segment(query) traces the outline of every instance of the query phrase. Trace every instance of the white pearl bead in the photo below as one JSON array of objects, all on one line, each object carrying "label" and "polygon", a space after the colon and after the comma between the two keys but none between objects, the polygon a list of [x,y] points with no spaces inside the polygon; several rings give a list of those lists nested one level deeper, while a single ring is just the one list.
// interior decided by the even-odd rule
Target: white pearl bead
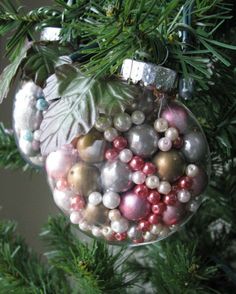
[{"label": "white pearl bead", "polygon": [[117,193],[110,191],[108,192],[106,192],[103,196],[103,205],[108,208],[111,209],[113,209],[119,206],[120,202],[120,195]]},{"label": "white pearl bead", "polygon": [[98,118],[95,124],[95,127],[98,131],[103,132],[108,128],[111,127],[112,123],[111,119],[110,118],[105,116],[102,116]]},{"label": "white pearl bead", "polygon": [[79,224],[79,228],[83,231],[89,231],[90,229],[90,227],[88,223],[84,221],[80,223]]},{"label": "white pearl bead", "polygon": [[146,175],[142,172],[141,171],[137,171],[133,173],[132,176],[132,181],[136,184],[142,184],[144,183],[146,179]]},{"label": "white pearl bead", "polygon": [[145,182],[148,188],[153,189],[154,189],[158,188],[159,184],[160,184],[160,182],[158,177],[154,175],[151,175],[147,177]]},{"label": "white pearl bead", "polygon": [[165,132],[168,128],[168,124],[167,120],[163,118],[158,118],[160,119],[155,120],[154,125],[155,130],[158,132]]},{"label": "white pearl bead", "polygon": [[127,163],[132,160],[133,155],[132,151],[128,149],[124,149],[120,152],[119,157],[120,161],[125,162],[123,163]]},{"label": "white pearl bead", "polygon": [[120,220],[119,219],[121,218],[121,214],[119,210],[117,209],[112,209],[114,210],[110,210],[108,214],[108,217],[110,221]]},{"label": "white pearl bead", "polygon": [[154,239],[154,235],[149,232],[145,232],[143,236],[144,240],[144,241],[148,242],[153,240]]},{"label": "white pearl bead", "polygon": [[102,197],[101,193],[97,192],[93,192],[89,195],[88,199],[88,202],[93,205],[95,206],[99,205],[102,201]]},{"label": "white pearl bead", "polygon": [[172,142],[173,141],[176,140],[179,136],[178,130],[176,128],[172,127],[171,127],[167,129],[165,133],[165,137],[169,138]]},{"label": "white pearl bead", "polygon": [[129,222],[125,219],[123,218],[119,218],[121,219],[112,222],[111,225],[112,230],[117,233],[122,233],[128,230],[129,226]]},{"label": "white pearl bead", "polygon": [[111,228],[112,227],[106,226],[102,228],[102,233],[105,238],[110,238],[112,236],[113,232]]},{"label": "white pearl bead", "polygon": [[186,203],[190,200],[191,196],[190,192],[186,190],[183,189],[181,190],[177,193],[178,200],[183,203]]},{"label": "white pearl bead", "polygon": [[145,116],[143,112],[138,110],[137,110],[133,112],[131,116],[131,119],[134,124],[139,125],[143,123],[145,119]]},{"label": "white pearl bead", "polygon": [[116,129],[122,132],[124,132],[128,131],[131,127],[132,123],[130,115],[126,113],[120,113],[116,115],[114,119],[114,125]]},{"label": "white pearl bead", "polygon": [[55,202],[58,207],[62,210],[67,212],[70,211],[70,199],[74,194],[74,193],[68,190],[66,191],[62,191],[55,189],[53,193],[54,202]]},{"label": "white pearl bead", "polygon": [[77,211],[73,211],[70,215],[70,219],[71,223],[75,224],[79,224],[82,219],[81,213]]},{"label": "white pearl bead", "polygon": [[158,142],[158,146],[160,150],[165,152],[170,150],[172,146],[172,144],[171,140],[167,137],[165,137],[161,138]]},{"label": "white pearl bead", "polygon": [[169,182],[165,181],[161,181],[158,188],[158,192],[165,195],[169,193],[171,190],[171,186]]},{"label": "white pearl bead", "polygon": [[40,141],[41,133],[42,133],[41,130],[36,130],[33,135],[34,140],[39,141]]},{"label": "white pearl bead", "polygon": [[159,234],[163,228],[164,227],[160,224],[156,225],[152,225],[151,228],[150,232],[155,235],[159,235]]},{"label": "white pearl bead", "polygon": [[186,169],[186,175],[190,177],[194,177],[197,176],[197,175],[199,171],[199,170],[198,166],[197,166],[193,164],[189,164]]},{"label": "white pearl bead", "polygon": [[100,228],[95,226],[93,226],[91,231],[93,236],[97,237],[101,237],[102,236],[102,232]]},{"label": "white pearl bead", "polygon": [[104,136],[105,140],[110,141],[108,142],[112,142],[118,135],[118,133],[116,129],[111,127],[107,129],[106,129],[104,133]]}]

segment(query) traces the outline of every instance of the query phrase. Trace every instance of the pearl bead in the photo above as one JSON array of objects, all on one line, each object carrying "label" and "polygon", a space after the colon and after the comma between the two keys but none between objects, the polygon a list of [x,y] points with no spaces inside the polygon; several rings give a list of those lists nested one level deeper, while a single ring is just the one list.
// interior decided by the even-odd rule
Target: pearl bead
[{"label": "pearl bead", "polygon": [[171,142],[170,138],[166,137],[161,138],[158,142],[158,146],[161,151],[168,151],[170,150],[172,146],[172,142]]},{"label": "pearl bead", "polygon": [[88,202],[92,205],[96,206],[100,204],[102,201],[102,197],[101,193],[97,192],[92,192],[89,196],[88,198]]},{"label": "pearl bead", "polygon": [[131,116],[131,121],[132,119],[133,124],[139,125],[143,123],[145,119],[145,116],[143,112],[138,110],[137,110],[133,112]]},{"label": "pearl bead", "polygon": [[131,226],[133,227],[130,227],[127,233],[128,237],[131,239],[140,239],[142,235],[142,233],[138,230],[136,226]]},{"label": "pearl bead", "polygon": [[163,203],[162,202],[152,205],[152,212],[157,215],[162,215],[163,213],[166,209],[166,205]]},{"label": "pearl bead", "polygon": [[81,213],[77,211],[73,211],[70,215],[70,219],[71,223],[75,224],[79,224],[82,219]]},{"label": "pearl bead", "polygon": [[132,123],[130,115],[126,113],[121,113],[117,115],[116,115],[114,119],[114,125],[116,129],[122,132],[124,132],[128,131],[131,127]]},{"label": "pearl bead", "polygon": [[157,132],[165,132],[168,128],[168,124],[167,120],[163,118],[161,118],[157,119],[154,123],[154,127]]},{"label": "pearl bead", "polygon": [[132,181],[136,184],[143,184],[145,182],[146,176],[143,172],[139,171],[137,171],[133,173],[132,176]]},{"label": "pearl bead", "polygon": [[93,226],[91,231],[93,236],[97,237],[101,237],[102,236],[102,232],[100,228],[95,226]]},{"label": "pearl bead", "polygon": [[124,149],[120,152],[119,157],[119,158],[122,162],[127,163],[132,160],[133,155],[132,151],[128,149]]},{"label": "pearl bead", "polygon": [[177,193],[178,200],[183,203],[186,203],[190,200],[191,196],[190,192],[186,190],[183,189],[181,190]]},{"label": "pearl bead", "polygon": [[148,202],[152,204],[156,204],[160,202],[161,198],[161,196],[158,192],[154,190],[153,192],[152,190],[147,198]]},{"label": "pearl bead", "polygon": [[160,182],[158,177],[154,175],[149,176],[147,177],[145,182],[148,188],[152,189],[156,189],[159,185]]},{"label": "pearl bead", "polygon": [[112,222],[111,225],[112,230],[117,233],[122,233],[128,230],[129,226],[129,222],[125,219],[123,218],[119,218],[121,219]]},{"label": "pearl bead", "polygon": [[172,127],[171,127],[167,129],[165,133],[165,137],[169,138],[171,141],[175,141],[179,136],[178,130],[176,128]]},{"label": "pearl bead", "polygon": [[44,99],[38,99],[36,103],[36,107],[39,111],[43,111],[47,110],[49,105],[47,101]]},{"label": "pearl bead", "polygon": [[118,136],[118,137],[114,139],[113,144],[114,148],[119,149],[117,150],[121,150],[124,149],[127,145],[128,144],[127,139],[121,136]]},{"label": "pearl bead", "polygon": [[140,185],[136,185],[134,189],[134,193],[138,196],[140,197],[144,197],[144,198],[148,196],[149,192],[149,191],[148,187],[144,184],[138,184]]},{"label": "pearl bead", "polygon": [[111,209],[113,209],[119,206],[120,202],[120,198],[119,194],[111,191],[107,192],[103,195],[103,205],[108,208]]},{"label": "pearl bead", "polygon": [[163,225],[159,224],[157,225],[152,225],[151,228],[150,232],[155,235],[159,235],[163,228]]},{"label": "pearl bead", "polygon": [[137,171],[143,169],[145,163],[144,162],[142,158],[138,156],[134,156],[130,162],[129,165],[132,170]]},{"label": "pearl bead", "polygon": [[110,228],[112,227],[106,226],[102,228],[102,233],[106,239],[110,239],[112,237],[113,233],[112,229]]},{"label": "pearl bead", "polygon": [[155,173],[156,171],[156,167],[153,163],[149,162],[146,162],[143,168],[143,173],[146,175],[151,175]]},{"label": "pearl bead", "polygon": [[116,129],[111,127],[107,129],[106,129],[104,133],[104,136],[105,140],[110,141],[108,142],[112,142],[118,135],[118,133]]},{"label": "pearl bead", "polygon": [[110,210],[108,214],[108,217],[110,221],[115,221],[120,219],[121,218],[121,214],[119,210],[117,209],[112,209],[114,210]]},{"label": "pearl bead", "polygon": [[199,170],[199,169],[196,165],[192,164],[189,164],[186,169],[186,175],[190,177],[194,177],[198,174]]},{"label": "pearl bead", "polygon": [[192,212],[195,213],[198,209],[200,205],[201,204],[196,201],[190,201],[187,206],[187,209]]},{"label": "pearl bead", "polygon": [[112,123],[111,119],[108,117],[104,116],[100,116],[95,123],[95,127],[98,131],[103,132],[110,127],[111,127]]},{"label": "pearl bead", "polygon": [[109,148],[111,149],[107,149],[105,153],[105,157],[108,161],[112,161],[116,159],[118,155],[118,151],[114,148]]},{"label": "pearl bead", "polygon": [[89,231],[90,229],[90,227],[88,223],[84,221],[80,223],[79,224],[79,228],[83,231]]},{"label": "pearl bead", "polygon": [[165,195],[169,193],[171,190],[171,186],[169,182],[165,181],[161,181],[158,188],[158,192]]},{"label": "pearl bead", "polygon": [[148,242],[153,240],[154,239],[154,235],[149,232],[145,232],[143,236],[144,240],[144,241]]}]

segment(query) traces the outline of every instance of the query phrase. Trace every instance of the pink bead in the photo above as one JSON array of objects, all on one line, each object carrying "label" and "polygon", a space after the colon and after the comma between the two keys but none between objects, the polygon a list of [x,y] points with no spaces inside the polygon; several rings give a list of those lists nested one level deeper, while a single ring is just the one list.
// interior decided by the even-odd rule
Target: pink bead
[{"label": "pink bead", "polygon": [[114,139],[113,144],[114,148],[119,149],[117,150],[122,150],[127,147],[128,141],[127,143],[127,139],[121,136],[118,136],[118,137]]},{"label": "pink bead", "polygon": [[46,160],[46,169],[48,176],[55,179],[64,178],[66,177],[71,167],[75,164],[77,160],[77,156],[74,154],[72,154],[71,150],[65,149],[61,149],[54,152],[51,152],[48,156]]},{"label": "pink bead", "polygon": [[182,189],[190,189],[192,186],[193,182],[192,178],[186,176],[181,178],[180,178],[178,182],[178,186]]},{"label": "pink bead", "polygon": [[156,171],[156,166],[154,164],[150,162],[146,162],[143,168],[143,173],[147,175],[151,175],[155,173]]},{"label": "pink bead", "polygon": [[147,197],[149,195],[149,191],[148,187],[144,184],[139,184],[141,185],[136,185],[134,189],[134,192],[137,196],[142,197]]},{"label": "pink bead", "polygon": [[125,232],[121,233],[116,233],[115,235],[115,239],[118,241],[124,241],[127,237],[127,233]]},{"label": "pink bead", "polygon": [[159,216],[156,214],[151,214],[148,219],[149,223],[152,224],[158,224],[159,222]]},{"label": "pink bead", "polygon": [[175,204],[177,201],[177,196],[175,192],[170,192],[170,193],[164,196],[163,201],[166,205],[175,205]]},{"label": "pink bead", "polygon": [[152,190],[148,196],[147,199],[151,204],[156,204],[160,202],[161,198],[161,197],[160,193],[155,190]]},{"label": "pink bead", "polygon": [[162,219],[165,224],[168,225],[168,226],[177,224],[181,222],[181,221],[184,217],[186,213],[185,208],[184,210],[184,205],[178,202],[175,206],[167,206],[165,211],[163,212]]},{"label": "pink bead", "polygon": [[109,148],[111,149],[107,149],[105,153],[105,157],[108,161],[112,161],[116,159],[118,156],[118,151],[114,148]]},{"label": "pink bead", "polygon": [[166,207],[167,206],[163,203],[160,203],[156,204],[152,206],[152,212],[155,214],[160,215],[165,211]]},{"label": "pink bead", "polygon": [[149,222],[145,220],[141,220],[138,225],[138,230],[143,231],[141,232],[145,232],[149,230],[151,225]]},{"label": "pink bead", "polygon": [[77,211],[83,209],[85,207],[85,203],[82,197],[80,196],[76,196],[72,198],[71,199],[71,209]]},{"label": "pink bead", "polygon": [[142,158],[138,156],[134,156],[130,162],[129,165],[131,168],[131,169],[136,171],[141,170],[144,166],[145,163],[144,162]]},{"label": "pink bead", "polygon": [[67,180],[65,179],[60,179],[56,182],[56,186],[58,190],[63,191],[67,189],[69,185],[68,184]]}]

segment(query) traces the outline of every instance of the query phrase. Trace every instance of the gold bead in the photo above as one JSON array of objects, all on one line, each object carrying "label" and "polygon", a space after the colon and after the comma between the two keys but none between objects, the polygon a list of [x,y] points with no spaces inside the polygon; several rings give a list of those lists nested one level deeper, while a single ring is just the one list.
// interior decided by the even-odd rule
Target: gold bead
[{"label": "gold bead", "polygon": [[109,214],[109,209],[108,209],[102,204],[96,206],[89,204],[88,204],[83,213],[84,220],[90,225],[102,225],[107,224],[109,223],[108,212]]},{"label": "gold bead", "polygon": [[167,181],[172,183],[182,176],[184,173],[186,164],[183,156],[180,152],[173,150],[171,150],[167,152],[161,152],[161,151],[154,157],[153,162],[156,166],[157,168],[157,172],[161,180]]},{"label": "gold bead", "polygon": [[90,193],[96,191],[100,191],[100,174],[98,168],[94,166],[86,164],[86,163],[81,162],[76,164],[70,169],[70,170],[68,174],[67,180],[73,191],[80,194],[81,196],[88,197]]}]

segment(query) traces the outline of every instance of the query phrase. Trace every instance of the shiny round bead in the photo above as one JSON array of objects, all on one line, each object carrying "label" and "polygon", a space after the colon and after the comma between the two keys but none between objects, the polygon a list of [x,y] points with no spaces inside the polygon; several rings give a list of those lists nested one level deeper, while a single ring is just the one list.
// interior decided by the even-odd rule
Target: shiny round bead
[{"label": "shiny round bead", "polygon": [[152,224],[158,224],[159,220],[159,216],[156,214],[151,214],[148,219],[149,223]]},{"label": "shiny round bead", "polygon": [[109,117],[105,116],[100,116],[95,123],[95,127],[98,131],[103,132],[110,127],[111,127],[112,123],[112,121]]},{"label": "shiny round bead", "polygon": [[73,195],[73,192],[69,191],[70,190],[60,191],[54,188],[53,197],[54,201],[58,207],[62,210],[66,212],[69,212],[70,210],[70,197],[74,196]]},{"label": "shiny round bead", "polygon": [[160,182],[158,177],[154,175],[151,175],[147,177],[145,182],[146,184],[149,189],[156,189],[159,185]]},{"label": "shiny round bead", "polygon": [[79,224],[81,222],[82,218],[82,217],[81,213],[77,211],[73,211],[72,213],[71,211],[70,218],[71,223],[75,224]]},{"label": "shiny round bead", "polygon": [[112,229],[110,228],[112,227],[106,226],[102,228],[102,233],[106,239],[110,239],[112,237],[113,233]]},{"label": "shiny round bead", "polygon": [[177,197],[176,193],[172,192],[169,193],[163,197],[163,202],[167,205],[175,205],[176,201],[177,201]]},{"label": "shiny round bead", "polygon": [[137,171],[143,169],[145,163],[144,162],[142,158],[138,156],[134,156],[130,162],[129,165],[130,166],[132,170]]},{"label": "shiny round bead", "polygon": [[137,110],[133,112],[131,116],[132,123],[138,125],[142,124],[143,123],[145,119],[145,114],[141,111]]},{"label": "shiny round bead", "polygon": [[119,210],[117,209],[112,209],[114,210],[110,210],[108,214],[108,217],[110,221],[115,221],[120,219],[121,218],[121,214]]},{"label": "shiny round bead", "polygon": [[159,215],[163,214],[164,210],[165,212],[166,206],[164,203],[157,203],[159,204],[154,204],[152,207],[152,212],[157,215]]},{"label": "shiny round bead", "polygon": [[164,228],[160,231],[159,235],[162,239],[163,238],[167,237],[170,232],[170,229],[167,227],[162,227]]},{"label": "shiny round bead", "polygon": [[34,140],[39,141],[40,141],[41,133],[42,133],[41,130],[36,130],[33,134],[33,136]]},{"label": "shiny round bead", "polygon": [[164,195],[168,194],[171,190],[171,186],[169,182],[165,181],[161,181],[158,188],[158,192],[161,194],[165,194]]},{"label": "shiny round bead", "polygon": [[21,133],[22,138],[27,141],[30,142],[32,142],[34,137],[33,138],[33,133],[29,130],[23,130]]},{"label": "shiny round bead", "polygon": [[44,99],[38,99],[36,103],[36,107],[39,111],[43,111],[47,110],[49,106],[48,102]]},{"label": "shiny round bead", "polygon": [[142,237],[142,233],[138,230],[136,226],[131,226],[133,227],[130,227],[127,233],[128,237],[131,239],[138,239]]},{"label": "shiny round bead", "polygon": [[196,201],[192,200],[194,201],[190,201],[187,206],[187,209],[192,212],[195,213],[198,209],[200,205],[200,203]]},{"label": "shiny round bead", "polygon": [[127,145],[128,144],[127,139],[121,136],[119,136],[115,138],[113,142],[114,149],[115,148],[117,149],[120,150],[124,149]]},{"label": "shiny round bead", "polygon": [[168,123],[166,119],[162,118],[158,118],[154,123],[154,127],[157,132],[165,132],[168,128]]},{"label": "shiny round bead", "polygon": [[154,236],[154,235],[149,232],[145,232],[143,236],[143,238],[145,242],[149,242],[153,240]]},{"label": "shiny round bead", "polygon": [[154,204],[155,204],[159,203],[161,199],[161,195],[156,191],[151,191],[148,196],[147,199],[149,202],[149,203]]},{"label": "shiny round bead", "polygon": [[127,149],[123,149],[120,153],[119,155],[119,159],[123,162],[126,163],[130,162],[133,156],[133,154],[131,150]]},{"label": "shiny round bead", "polygon": [[120,242],[121,241],[123,241],[127,239],[127,233],[125,232],[121,233],[116,233],[115,235],[115,239]]},{"label": "shiny round bead", "polygon": [[96,226],[93,226],[91,231],[93,236],[97,237],[101,237],[102,236],[102,232],[100,228]]},{"label": "shiny round bead", "polygon": [[56,183],[56,188],[61,191],[63,191],[67,189],[69,185],[68,184],[67,180],[62,178],[63,179],[59,179]]},{"label": "shiny round bead", "polygon": [[136,185],[134,189],[134,192],[137,196],[142,197],[147,197],[149,194],[149,190],[147,186],[143,184],[139,184],[141,185]]},{"label": "shiny round bead", "polygon": [[89,231],[90,230],[90,226],[87,222],[83,221],[84,222],[79,223],[79,226],[80,230],[85,231]]},{"label": "shiny round bead", "polygon": [[167,137],[165,137],[161,138],[158,142],[158,146],[160,150],[166,152],[164,151],[169,151],[171,149],[172,145],[172,144],[171,140]]},{"label": "shiny round bead", "polygon": [[152,225],[150,231],[151,233],[155,235],[159,235],[163,228],[163,225],[159,224],[155,225]]},{"label": "shiny round bead", "polygon": [[111,209],[113,209],[119,206],[120,202],[120,198],[119,194],[111,191],[107,192],[103,195],[103,205],[108,208]]},{"label": "shiny round bead", "polygon": [[144,220],[141,220],[138,224],[138,230],[144,232],[145,232],[149,230],[151,225],[148,221]]},{"label": "shiny round bead", "polygon": [[109,128],[104,131],[104,136],[105,140],[110,141],[108,142],[112,142],[118,135],[118,133],[116,129],[111,127]]},{"label": "shiny round bead", "polygon": [[117,150],[114,148],[110,148],[106,150],[105,155],[106,160],[111,161],[115,160],[118,156],[118,150]]},{"label": "shiny round bead", "polygon": [[111,222],[111,226],[112,230],[116,233],[122,233],[127,231],[129,227],[129,223],[126,219],[122,218],[119,219]]},{"label": "shiny round bead", "polygon": [[102,197],[101,193],[97,192],[92,192],[89,196],[88,198],[88,202],[92,205],[96,206],[100,204],[102,201]]},{"label": "shiny round bead", "polygon": [[172,127],[171,127],[167,129],[165,133],[165,137],[169,138],[171,141],[175,141],[179,136],[178,130],[176,128]]},{"label": "shiny round bead", "polygon": [[193,164],[189,164],[186,168],[186,175],[190,177],[194,177],[197,176],[198,172],[199,172],[199,168],[195,165]]},{"label": "shiny round bead", "polygon": [[191,196],[190,192],[186,190],[183,189],[181,190],[177,193],[178,200],[182,203],[186,203],[190,200]]},{"label": "shiny round bead", "polygon": [[156,167],[153,163],[149,162],[146,162],[144,165],[143,169],[143,173],[147,175],[151,175],[155,173],[156,171]]},{"label": "shiny round bead", "polygon": [[183,189],[190,189],[192,187],[193,181],[191,177],[183,177],[181,178],[180,178],[178,182],[178,186]]},{"label": "shiny round bead", "polygon": [[116,129],[122,132],[124,132],[128,131],[131,127],[132,123],[130,115],[126,113],[119,113],[121,114],[117,114],[114,118],[114,125]]},{"label": "shiny round bead", "polygon": [[146,175],[142,172],[141,171],[137,171],[133,173],[132,176],[132,181],[136,184],[142,184],[144,183],[146,179]]}]

